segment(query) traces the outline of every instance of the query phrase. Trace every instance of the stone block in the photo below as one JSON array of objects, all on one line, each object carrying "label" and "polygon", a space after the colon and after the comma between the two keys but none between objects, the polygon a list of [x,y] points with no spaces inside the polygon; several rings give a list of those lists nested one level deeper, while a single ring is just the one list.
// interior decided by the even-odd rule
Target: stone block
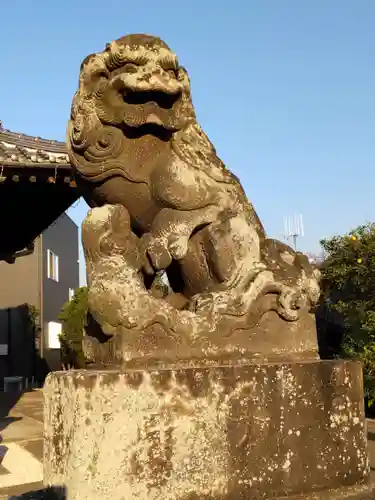
[{"label": "stone block", "polygon": [[68,500],[209,500],[250,500],[318,494],[324,490],[365,485],[370,480],[363,398],[362,371],[360,363],[341,361],[312,361],[308,362],[211,367],[150,371],[79,371],[50,373],[45,384],[45,426],[44,479],[47,486],[65,486]]}]

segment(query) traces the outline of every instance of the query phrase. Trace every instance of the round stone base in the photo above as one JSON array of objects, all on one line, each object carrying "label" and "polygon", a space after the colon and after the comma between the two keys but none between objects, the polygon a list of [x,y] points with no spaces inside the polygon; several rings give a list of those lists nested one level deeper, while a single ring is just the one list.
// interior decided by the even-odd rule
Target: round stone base
[{"label": "round stone base", "polygon": [[294,499],[334,499],[346,488],[346,494],[367,494],[363,487],[369,480],[366,428],[363,404],[362,369],[360,363],[341,361],[304,362],[148,371],[80,371],[51,373],[45,384],[45,427],[44,478],[46,485],[65,487],[68,500],[246,500],[285,498]]}]

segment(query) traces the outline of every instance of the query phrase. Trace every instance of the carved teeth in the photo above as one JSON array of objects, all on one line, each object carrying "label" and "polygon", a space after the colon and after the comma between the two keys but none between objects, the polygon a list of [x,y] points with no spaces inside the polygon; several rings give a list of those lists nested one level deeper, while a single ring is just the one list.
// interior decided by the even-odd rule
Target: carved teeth
[{"label": "carved teeth", "polygon": [[153,113],[149,115],[148,115],[146,119],[146,123],[154,124],[163,126],[163,124],[162,120],[155,114]]}]

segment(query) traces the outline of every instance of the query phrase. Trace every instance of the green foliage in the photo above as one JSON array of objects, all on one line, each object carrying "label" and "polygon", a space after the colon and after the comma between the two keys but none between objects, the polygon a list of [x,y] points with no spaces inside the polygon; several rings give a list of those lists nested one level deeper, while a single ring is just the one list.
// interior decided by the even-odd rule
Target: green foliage
[{"label": "green foliage", "polygon": [[27,318],[28,322],[32,328],[36,331],[40,328],[39,322],[39,312],[35,306],[28,304],[27,305]]},{"label": "green foliage", "polygon": [[375,402],[375,223],[368,223],[343,236],[338,236],[321,241],[326,254],[326,259],[321,269],[322,273],[322,287],[324,298],[329,310],[339,318],[343,329],[343,336],[340,356],[361,361],[364,367],[364,375],[365,389],[370,401]]},{"label": "green foliage", "polygon": [[75,290],[74,295],[71,300],[65,303],[58,318],[62,321],[62,333],[60,337],[62,362],[64,367],[68,369],[73,368],[85,368],[86,362],[82,346],[83,337],[88,308],[87,298],[88,294],[88,287],[82,287]]},{"label": "green foliage", "polygon": [[32,342],[33,349],[36,354],[40,344],[40,317],[38,309],[33,305],[26,303],[22,306],[23,312],[24,313],[22,316],[23,326],[25,334],[29,336],[29,337]]}]

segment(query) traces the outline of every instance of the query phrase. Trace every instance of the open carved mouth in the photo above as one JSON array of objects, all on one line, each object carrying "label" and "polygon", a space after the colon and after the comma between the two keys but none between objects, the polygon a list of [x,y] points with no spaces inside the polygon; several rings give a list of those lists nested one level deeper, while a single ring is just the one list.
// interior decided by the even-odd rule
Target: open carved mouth
[{"label": "open carved mouth", "polygon": [[171,109],[176,102],[177,102],[181,95],[180,93],[176,93],[170,94],[164,92],[158,91],[131,91],[127,89],[123,96],[124,102],[128,104],[140,105],[153,102],[157,104],[160,108],[167,109]]},{"label": "open carved mouth", "polygon": [[132,127],[125,124],[121,125],[125,136],[131,139],[136,139],[142,137],[146,135],[152,135],[160,139],[165,142],[169,142],[173,135],[173,129],[167,129],[159,125],[150,123],[146,123],[138,127]]}]

